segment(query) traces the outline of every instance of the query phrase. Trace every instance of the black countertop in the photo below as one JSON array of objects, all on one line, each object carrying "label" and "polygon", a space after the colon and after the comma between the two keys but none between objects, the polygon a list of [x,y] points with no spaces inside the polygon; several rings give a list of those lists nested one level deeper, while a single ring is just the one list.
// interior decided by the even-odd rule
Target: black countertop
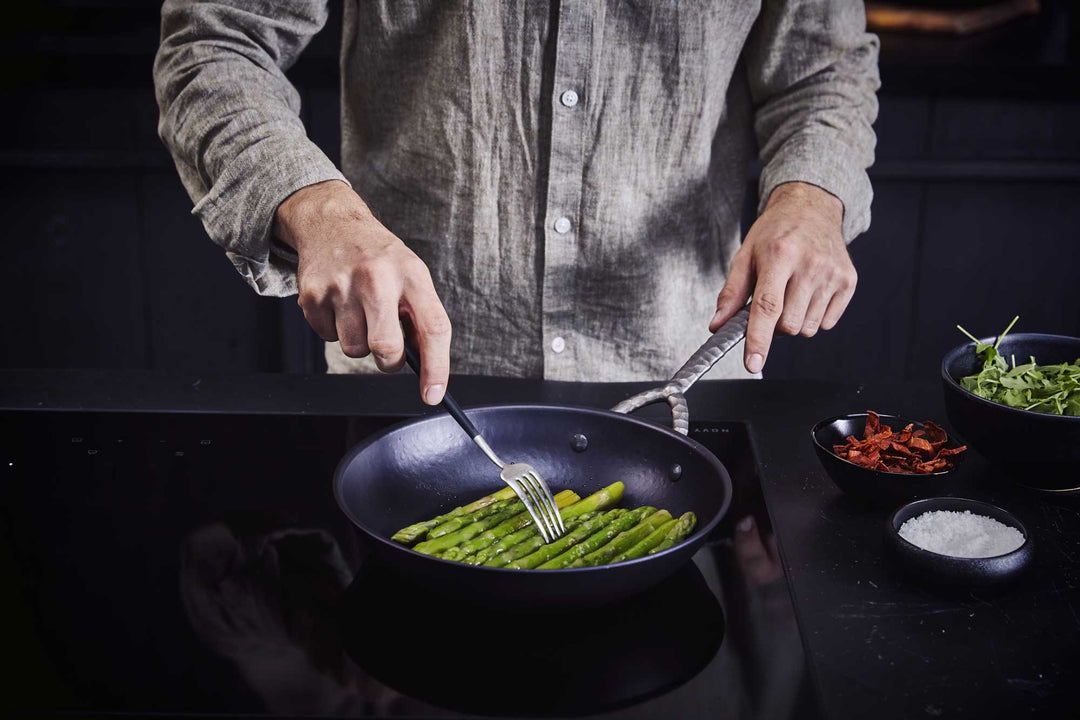
[{"label": "black countertop", "polygon": [[[868,408],[921,418],[945,419],[941,393],[936,384],[840,384],[800,381],[703,382],[689,394],[691,415],[701,420],[746,422],[757,450],[763,485],[824,717],[998,717],[1007,711],[1058,717],[1080,711],[1080,691],[1073,680],[1080,667],[1080,506],[1074,498],[1036,494],[1009,483],[974,452],[960,469],[950,493],[991,501],[1013,511],[1036,537],[1036,563],[1026,576],[1006,590],[945,592],[911,581],[883,556],[884,511],[860,506],[841,494],[816,461],[807,429],[821,417]],[[142,410],[338,415],[412,414],[423,410],[414,396],[414,378],[267,375],[234,377],[83,371],[0,371],[0,407],[9,409]],[[470,404],[535,401],[608,407],[644,386],[637,384],[579,384],[455,377],[453,391]],[[663,408],[652,408],[647,414],[662,417]]]}]

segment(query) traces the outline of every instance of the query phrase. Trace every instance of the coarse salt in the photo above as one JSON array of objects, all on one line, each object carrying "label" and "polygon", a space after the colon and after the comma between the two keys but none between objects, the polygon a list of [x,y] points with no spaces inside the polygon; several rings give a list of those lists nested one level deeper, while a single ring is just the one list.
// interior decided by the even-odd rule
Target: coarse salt
[{"label": "coarse salt", "polygon": [[1004,524],[992,518],[972,513],[969,509],[962,512],[937,510],[925,512],[904,522],[899,529],[899,536],[925,550],[954,557],[981,558],[1003,555],[1019,548],[1025,541],[1023,534],[1013,527]]}]

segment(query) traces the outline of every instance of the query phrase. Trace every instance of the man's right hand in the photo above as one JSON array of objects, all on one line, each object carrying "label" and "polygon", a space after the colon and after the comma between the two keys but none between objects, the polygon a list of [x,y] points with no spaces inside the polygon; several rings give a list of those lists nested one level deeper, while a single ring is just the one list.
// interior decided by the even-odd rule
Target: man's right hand
[{"label": "man's right hand", "polygon": [[296,191],[280,205],[275,215],[274,234],[298,253],[299,304],[313,330],[326,341],[340,341],[342,352],[351,357],[363,357],[372,352],[378,367],[385,372],[397,371],[403,365],[404,351],[401,317],[409,318],[422,360],[421,397],[431,406],[441,402],[448,381],[451,324],[434,288],[430,273],[423,261],[374,217],[365,203],[347,184],[336,180],[315,184]]}]

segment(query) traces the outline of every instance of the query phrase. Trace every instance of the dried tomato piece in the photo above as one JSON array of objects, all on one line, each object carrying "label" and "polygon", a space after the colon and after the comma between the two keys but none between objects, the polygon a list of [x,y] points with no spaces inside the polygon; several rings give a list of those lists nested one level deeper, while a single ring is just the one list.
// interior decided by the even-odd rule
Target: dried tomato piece
[{"label": "dried tomato piece", "polygon": [[933,452],[933,449],[930,443],[926,440],[920,437],[913,437],[909,442],[909,447],[915,450],[920,450],[929,453]]},{"label": "dried tomato piece", "polygon": [[925,421],[924,425],[926,429],[926,438],[931,444],[946,443],[948,438],[946,431],[942,427],[931,421]]},{"label": "dried tomato piece", "polygon": [[867,411],[867,418],[864,430],[864,437],[868,438],[875,434],[879,431],[880,423],[880,417],[875,411]]}]

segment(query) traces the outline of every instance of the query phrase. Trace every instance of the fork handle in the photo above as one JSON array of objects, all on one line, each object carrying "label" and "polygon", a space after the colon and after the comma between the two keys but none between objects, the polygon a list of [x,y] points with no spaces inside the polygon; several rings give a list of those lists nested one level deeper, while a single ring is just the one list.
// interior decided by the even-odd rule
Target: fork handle
[{"label": "fork handle", "polygon": [[[474,442],[480,437],[480,433],[451,395],[447,392],[439,406],[447,411]],[[416,350],[409,342],[405,342],[404,348],[406,361],[410,368],[420,377],[421,371],[420,357]]]}]

